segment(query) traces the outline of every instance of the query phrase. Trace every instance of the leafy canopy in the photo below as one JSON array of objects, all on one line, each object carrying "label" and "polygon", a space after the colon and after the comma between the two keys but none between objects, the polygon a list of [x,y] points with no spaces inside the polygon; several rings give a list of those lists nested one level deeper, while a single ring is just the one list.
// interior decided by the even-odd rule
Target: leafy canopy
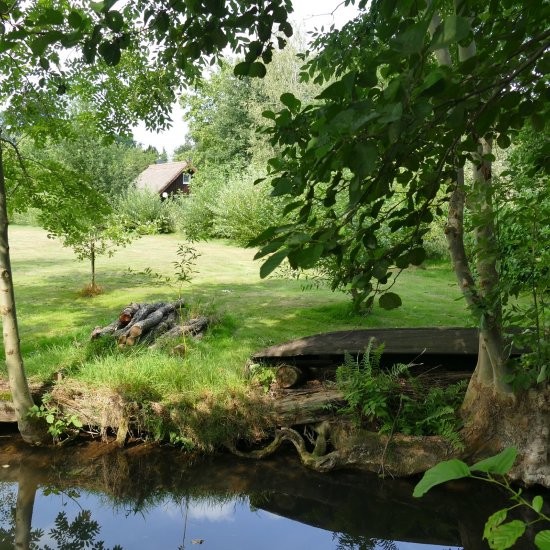
[{"label": "leafy canopy", "polygon": [[[326,85],[314,105],[303,106],[289,94],[281,98],[285,107],[273,116],[272,144],[281,148],[281,154],[271,160],[272,195],[287,198],[288,223],[269,228],[250,244],[262,246],[257,256],[266,258],[260,274],[265,277],[286,258],[294,268],[308,268],[324,257],[354,263],[354,269],[341,269],[339,282],[357,290],[358,300],[371,304],[378,286],[388,288],[399,269],[422,263],[425,257],[423,238],[435,214],[441,213],[440,191],[446,192],[456,179],[456,169],[470,160],[477,162],[478,137],[492,135],[500,146],[506,147],[514,133],[529,121],[540,130],[548,110],[547,89],[549,33],[546,26],[550,8],[545,2],[484,2],[473,0],[458,1],[456,12],[448,2],[398,2],[394,0],[375,0],[369,7],[360,1],[361,15],[341,30],[319,36],[313,44],[314,54],[307,62],[301,77]],[[401,232],[401,238],[387,246],[378,235],[386,223],[393,232]],[[389,309],[401,304],[394,293],[380,296],[380,305]],[[475,41],[476,53],[463,62],[459,58],[459,50]],[[435,55],[448,48],[451,64],[438,65]]]}]

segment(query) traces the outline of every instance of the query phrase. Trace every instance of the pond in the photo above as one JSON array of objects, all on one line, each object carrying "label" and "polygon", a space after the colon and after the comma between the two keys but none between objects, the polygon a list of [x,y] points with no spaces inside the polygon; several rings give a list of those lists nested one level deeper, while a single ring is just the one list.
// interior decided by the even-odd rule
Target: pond
[{"label": "pond", "polygon": [[432,492],[421,499],[411,497],[415,480],[382,480],[377,476],[353,472],[316,473],[304,468],[291,452],[262,462],[221,456],[191,460],[189,456],[172,448],[143,445],[120,450],[112,444],[83,442],[67,449],[53,450],[45,449],[29,450],[14,436],[0,438],[0,549],[16,548],[67,549],[85,548],[124,549],[281,549],[358,550],[371,549],[434,550],[454,548],[477,549],[488,548],[481,540],[483,524],[488,515],[507,504],[504,496],[483,485],[456,483]]}]

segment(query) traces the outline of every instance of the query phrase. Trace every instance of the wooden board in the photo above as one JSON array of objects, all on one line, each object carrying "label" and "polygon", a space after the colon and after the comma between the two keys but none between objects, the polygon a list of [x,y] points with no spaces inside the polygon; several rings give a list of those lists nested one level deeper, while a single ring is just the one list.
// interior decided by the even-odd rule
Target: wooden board
[{"label": "wooden board", "polygon": [[397,329],[364,329],[323,333],[302,338],[270,347],[258,352],[252,358],[256,360],[261,360],[265,358],[311,356],[342,356],[347,353],[354,355],[363,354],[371,339],[375,338],[376,344],[385,343],[384,354],[417,355],[424,351],[423,355],[451,355],[474,356],[478,354],[478,330],[466,328],[401,328]]}]

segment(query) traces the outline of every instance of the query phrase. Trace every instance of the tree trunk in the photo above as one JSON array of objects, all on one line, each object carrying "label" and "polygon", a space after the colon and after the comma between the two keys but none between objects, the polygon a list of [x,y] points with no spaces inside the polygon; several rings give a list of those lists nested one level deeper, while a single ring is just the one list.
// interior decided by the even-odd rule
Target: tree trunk
[{"label": "tree trunk", "polygon": [[37,486],[35,482],[24,476],[19,477],[17,501],[16,506],[15,533],[15,550],[28,550],[31,546],[32,517]]},{"label": "tree trunk", "polygon": [[90,249],[91,271],[91,287],[92,291],[96,288],[95,265],[95,242],[92,240],[90,244]]},{"label": "tree trunk", "polygon": [[483,157],[491,153],[492,147],[490,139],[480,139],[477,164],[474,168],[474,184],[469,199],[469,206],[479,219],[478,224],[475,229],[476,253],[478,310],[480,321],[480,332],[478,362],[463,404],[463,413],[466,418],[478,416],[480,393],[487,393],[491,395],[498,395],[505,399],[513,400],[514,395],[505,379],[507,372],[506,365],[508,355],[503,336],[502,321],[502,309],[498,285],[499,277],[496,264],[497,260],[494,222],[493,193],[491,163]]},{"label": "tree trunk", "polygon": [[[497,252],[494,223],[492,167],[488,155],[493,151],[490,138],[480,138],[474,170],[474,185],[468,196],[468,208],[475,214],[477,225],[475,232],[477,281],[473,276],[464,245],[464,227],[463,223],[466,194],[463,168],[458,166],[455,186],[450,198],[448,221],[445,231],[457,280],[468,305],[479,322],[480,330],[477,365],[467,390],[461,411],[465,424],[462,435],[472,460],[494,454],[509,446],[517,446],[520,455],[511,476],[529,485],[537,483],[550,487],[549,455],[550,443],[550,400],[548,387],[516,396],[506,382],[508,353],[503,336],[502,309],[499,292],[499,277],[497,267]],[[477,53],[473,40],[467,47],[458,46],[459,61],[465,61]],[[434,52],[440,65],[450,65],[452,61],[447,48]],[[466,4],[461,0],[455,0],[456,13],[468,17],[464,11]],[[442,20],[435,13],[429,31],[433,33]]]},{"label": "tree trunk", "polygon": [[27,418],[28,411],[34,405],[29,389],[24,369],[23,360],[21,353],[11,266],[8,235],[8,221],[2,145],[0,143],[0,306],[3,330],[3,339],[7,371],[13,403],[16,411],[19,430],[24,440],[31,444],[41,444],[48,440],[45,425],[37,421]]}]

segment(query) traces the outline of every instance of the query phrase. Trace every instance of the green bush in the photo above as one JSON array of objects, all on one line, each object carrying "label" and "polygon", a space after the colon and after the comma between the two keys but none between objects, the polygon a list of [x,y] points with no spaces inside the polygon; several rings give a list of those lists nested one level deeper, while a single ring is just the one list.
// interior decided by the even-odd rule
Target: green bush
[{"label": "green bush", "polygon": [[270,196],[270,186],[266,181],[254,186],[254,182],[261,175],[249,172],[237,176],[226,183],[218,197],[218,201],[213,206],[212,210],[214,215],[213,226],[213,231],[216,236],[229,239],[239,245],[245,245],[269,226],[279,223],[282,208],[276,199]]},{"label": "green bush", "polygon": [[194,176],[190,196],[183,202],[177,222],[178,230],[184,233],[188,239],[193,241],[211,238],[215,236],[213,231],[214,217],[213,209],[217,202],[222,189],[225,185],[226,180],[226,176],[223,171],[206,166],[202,169]]},{"label": "green bush", "polygon": [[236,172],[228,174],[218,169],[207,169],[195,177],[192,193],[181,211],[181,219],[178,224],[189,239],[226,238],[239,245],[244,245],[270,225],[279,223],[282,208],[274,198],[270,196],[270,188],[267,182],[254,186],[254,181],[263,175],[252,170]]},{"label": "green bush", "polygon": [[131,188],[120,198],[115,201],[114,210],[125,220],[125,224],[128,230],[134,230],[141,234],[172,233],[176,231],[176,222],[172,205],[173,199],[168,199],[163,202],[157,194],[147,191]]}]

